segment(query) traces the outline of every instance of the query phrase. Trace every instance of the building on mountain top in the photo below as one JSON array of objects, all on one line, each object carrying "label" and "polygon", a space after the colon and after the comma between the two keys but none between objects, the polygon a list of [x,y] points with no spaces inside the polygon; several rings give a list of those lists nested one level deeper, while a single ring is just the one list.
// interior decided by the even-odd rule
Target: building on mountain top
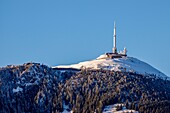
[{"label": "building on mountain top", "polygon": [[113,36],[113,44],[112,53],[105,53],[107,59],[108,58],[113,59],[116,58],[120,58],[128,56],[127,55],[127,50],[125,47],[122,53],[121,51],[119,52],[117,52],[116,41],[116,25],[114,21],[114,29],[113,33],[114,31]]}]

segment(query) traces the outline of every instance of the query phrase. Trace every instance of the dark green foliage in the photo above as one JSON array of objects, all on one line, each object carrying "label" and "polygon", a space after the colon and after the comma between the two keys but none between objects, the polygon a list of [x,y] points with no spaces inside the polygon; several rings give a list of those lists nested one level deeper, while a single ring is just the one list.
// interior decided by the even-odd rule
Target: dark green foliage
[{"label": "dark green foliage", "polygon": [[[28,112],[35,113],[51,113],[62,112],[64,104],[68,105],[70,110],[71,110],[75,113],[101,113],[104,107],[107,105],[119,103],[124,103],[126,108],[135,110],[141,113],[168,113],[170,110],[170,81],[157,78],[153,75],[146,76],[133,73],[118,72],[102,70],[87,70],[85,69],[77,73],[71,72],[67,72],[63,73],[57,72],[47,66],[34,63],[28,63],[21,66],[9,66],[5,68],[0,68],[0,112],[7,113]],[[22,88],[22,91],[15,92],[13,89],[17,89],[17,87]],[[122,109],[122,106],[120,106],[116,109]]]},{"label": "dark green foliage", "polygon": [[[147,112],[151,113],[157,110],[161,113],[163,111],[162,109],[166,109],[164,111],[165,112],[170,110],[169,105],[170,107],[169,101],[170,103],[170,81],[165,81],[161,79],[156,78],[156,76],[146,76],[133,73],[111,72],[113,71],[98,70],[94,71],[88,70],[83,70],[74,76],[73,76],[68,80],[67,80],[64,88],[66,93],[65,93],[64,97],[68,97],[64,99],[71,104],[74,104],[76,109],[74,109],[74,112],[102,112],[103,106],[118,103],[124,103],[128,109],[133,109],[138,111],[138,109],[140,113],[145,112]],[[162,104],[167,105],[165,106],[153,106],[156,104],[160,104],[160,100]],[[152,106],[150,107],[145,107],[147,106]],[[77,98],[77,97],[81,97],[82,98]],[[80,104],[75,104],[75,103],[79,103]]]},{"label": "dark green foliage", "polygon": [[[5,68],[1,68],[0,71],[0,75],[1,73],[0,79],[2,83],[0,86],[0,113],[20,113],[24,112],[49,113],[57,111],[62,111],[62,85],[60,82],[59,78],[52,69],[44,65],[42,65],[35,63],[28,63],[21,66],[10,66]],[[23,89],[20,91],[14,91],[18,88]]]}]

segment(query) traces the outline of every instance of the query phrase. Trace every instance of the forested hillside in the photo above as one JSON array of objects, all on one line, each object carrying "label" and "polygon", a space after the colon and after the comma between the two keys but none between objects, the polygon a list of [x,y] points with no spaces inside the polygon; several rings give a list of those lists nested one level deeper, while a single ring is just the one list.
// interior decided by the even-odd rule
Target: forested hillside
[{"label": "forested hillside", "polygon": [[141,113],[169,113],[170,109],[170,81],[160,79],[153,75],[142,75],[134,73],[118,72],[111,71],[107,70],[90,70],[84,69],[79,72],[72,72],[68,71],[62,72],[53,70],[47,66],[36,63],[28,63],[18,66],[8,66],[4,68],[0,68],[0,113],[21,113],[25,112],[38,113],[52,113],[63,112],[64,106],[68,106],[67,111],[72,111],[75,113],[101,113],[106,105],[109,105],[118,103],[122,103],[126,105],[126,108],[135,110]]}]

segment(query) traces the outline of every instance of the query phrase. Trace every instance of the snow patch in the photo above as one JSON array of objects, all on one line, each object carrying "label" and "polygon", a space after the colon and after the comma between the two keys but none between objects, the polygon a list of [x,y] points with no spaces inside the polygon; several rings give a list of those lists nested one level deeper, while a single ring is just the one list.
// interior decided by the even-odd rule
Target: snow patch
[{"label": "snow patch", "polygon": [[28,86],[32,85],[32,83],[25,83],[26,86]]},{"label": "snow patch", "polygon": [[64,101],[63,104],[64,102],[63,106],[63,110],[64,109],[62,113],[73,113],[72,110],[70,112],[69,107],[67,104],[66,106]]},{"label": "snow patch", "polygon": [[[138,111],[126,109],[125,105],[123,104],[112,104],[114,105],[105,106],[105,107],[102,113],[132,113],[130,112],[135,113],[140,113]],[[122,106],[122,110],[118,110],[117,112],[117,108],[118,106]]]},{"label": "snow patch", "polygon": [[23,91],[23,89],[18,86],[15,90],[15,88],[13,88],[13,93],[16,93],[20,91]]}]

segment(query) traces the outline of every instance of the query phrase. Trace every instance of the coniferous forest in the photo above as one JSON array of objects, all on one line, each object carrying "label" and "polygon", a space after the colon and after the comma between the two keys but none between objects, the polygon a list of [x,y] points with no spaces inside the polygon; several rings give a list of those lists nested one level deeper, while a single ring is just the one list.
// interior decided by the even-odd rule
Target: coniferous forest
[{"label": "coniferous forest", "polygon": [[28,63],[18,66],[11,65],[0,69],[0,113],[56,113],[64,111],[64,106],[68,106],[67,110],[76,113],[101,113],[105,106],[118,103],[123,103],[127,109],[132,109],[137,111],[140,113],[170,113],[170,81],[159,78],[154,75],[143,75],[134,73],[124,72],[117,72],[106,70],[93,70],[83,69],[77,72],[71,71],[57,71],[45,65],[42,65],[38,63]]}]

